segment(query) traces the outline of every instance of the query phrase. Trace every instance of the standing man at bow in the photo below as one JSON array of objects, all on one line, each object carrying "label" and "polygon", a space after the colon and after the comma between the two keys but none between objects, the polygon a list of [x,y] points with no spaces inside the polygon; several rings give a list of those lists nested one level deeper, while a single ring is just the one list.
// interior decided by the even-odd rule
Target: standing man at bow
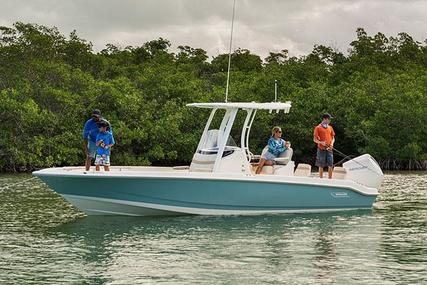
[{"label": "standing man at bow", "polygon": [[314,128],[314,133],[313,140],[317,145],[316,166],[320,167],[319,168],[319,174],[320,178],[323,178],[323,168],[328,166],[328,178],[331,179],[333,172],[333,148],[335,140],[335,134],[333,129],[330,125],[330,121],[332,117],[329,113],[322,114],[322,122]]}]

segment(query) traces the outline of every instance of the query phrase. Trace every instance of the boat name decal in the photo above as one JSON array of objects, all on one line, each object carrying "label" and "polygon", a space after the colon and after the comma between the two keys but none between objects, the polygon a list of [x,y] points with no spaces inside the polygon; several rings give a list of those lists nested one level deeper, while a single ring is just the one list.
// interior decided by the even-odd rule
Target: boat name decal
[{"label": "boat name decal", "polygon": [[354,167],[349,169],[349,171],[361,170],[364,169],[369,168],[366,166],[361,166],[357,167]]},{"label": "boat name decal", "polygon": [[349,196],[347,192],[331,192],[331,195],[335,198],[348,198]]}]

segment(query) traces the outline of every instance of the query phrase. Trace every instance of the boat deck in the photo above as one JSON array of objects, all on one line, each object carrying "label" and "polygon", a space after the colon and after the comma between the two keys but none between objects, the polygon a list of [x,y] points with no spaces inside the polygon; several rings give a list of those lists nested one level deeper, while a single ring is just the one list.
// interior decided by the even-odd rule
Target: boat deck
[{"label": "boat deck", "polygon": [[[154,166],[110,166],[110,172],[105,172],[102,166],[100,171],[96,171],[94,166],[91,167],[89,171],[85,170],[84,166],[71,166],[67,167],[61,167],[55,168],[43,169],[43,172],[53,172],[58,173],[58,172],[74,174],[109,174],[135,174],[143,172],[144,173],[150,172],[154,173],[189,173],[189,166],[176,166],[172,167]],[[318,178],[319,176],[318,172],[312,172],[305,177]],[[260,173],[262,174],[256,174],[256,176],[280,176],[278,175]],[[335,178],[338,180],[342,180],[342,178]],[[255,171],[252,172],[255,174]]]}]

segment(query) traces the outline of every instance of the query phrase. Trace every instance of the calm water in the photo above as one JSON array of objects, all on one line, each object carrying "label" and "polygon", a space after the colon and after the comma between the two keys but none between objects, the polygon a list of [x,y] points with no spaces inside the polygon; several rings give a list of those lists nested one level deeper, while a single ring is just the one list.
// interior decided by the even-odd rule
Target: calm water
[{"label": "calm water", "polygon": [[[298,215],[278,215],[247,217],[210,217],[188,216],[167,218],[85,217],[36,179],[0,191],[0,284],[129,284],[152,283],[186,284],[190,283],[225,284],[427,284],[427,173],[394,174],[387,175],[373,210],[348,213]],[[0,187],[23,181],[32,177],[28,175],[1,175]]]}]

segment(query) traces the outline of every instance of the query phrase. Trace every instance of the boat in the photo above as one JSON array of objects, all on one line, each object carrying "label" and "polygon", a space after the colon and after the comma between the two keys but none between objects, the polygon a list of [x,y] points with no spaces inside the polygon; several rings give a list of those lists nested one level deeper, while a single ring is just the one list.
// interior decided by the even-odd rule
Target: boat
[{"label": "boat", "polygon": [[[83,167],[61,167],[42,169],[32,173],[39,178],[70,203],[88,215],[115,215],[142,216],[191,214],[196,215],[246,215],[323,212],[363,209],[371,209],[378,194],[378,189],[383,179],[383,173],[374,158],[367,154],[354,158],[335,168],[333,179],[320,178],[312,173],[310,165],[300,163],[296,166],[291,156],[279,158],[274,166],[265,166],[260,174],[255,174],[254,161],[258,158],[249,149],[250,133],[257,111],[265,111],[288,114],[292,104],[288,102],[257,103],[253,102],[220,102],[218,103],[194,103],[186,105],[195,108],[206,108],[211,110],[190,165],[173,167],[139,166],[113,166],[109,172],[86,171]],[[241,129],[237,129],[240,136],[239,145],[230,136],[238,112],[243,112],[245,119]],[[214,124],[214,116],[222,116],[221,124]]]}]

